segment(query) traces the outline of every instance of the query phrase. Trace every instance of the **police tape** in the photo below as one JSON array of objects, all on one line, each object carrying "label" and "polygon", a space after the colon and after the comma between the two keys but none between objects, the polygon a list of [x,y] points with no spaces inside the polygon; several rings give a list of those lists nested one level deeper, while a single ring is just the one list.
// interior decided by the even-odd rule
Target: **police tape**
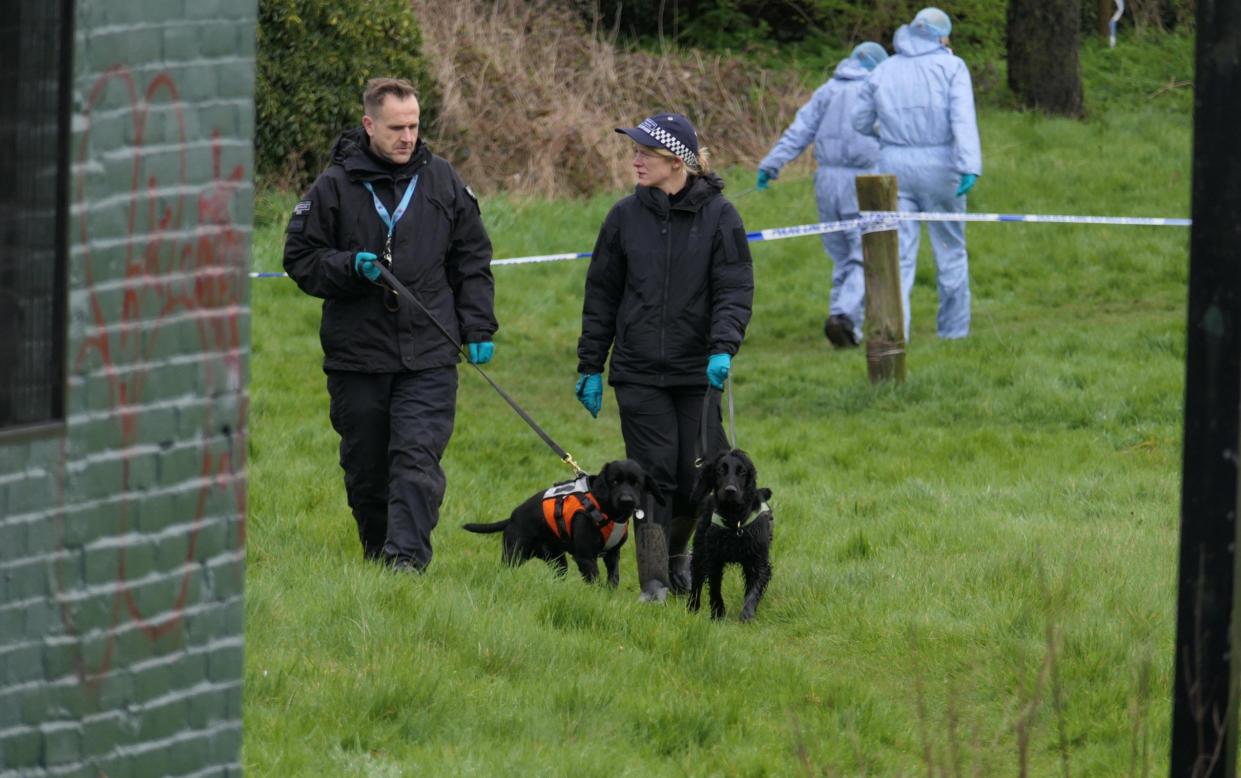
[{"label": "police tape", "polygon": [[1137,226],[1171,226],[1184,227],[1191,226],[1193,220],[1182,218],[1052,215],[1046,214],[1023,214],[878,211],[863,211],[858,219],[768,229],[746,234],[749,241],[765,241],[819,234],[824,234],[859,229],[864,233],[893,230],[900,221],[943,222],[993,222],[1083,224]]},{"label": "police tape", "polygon": [[1048,223],[1138,226],[1166,226],[1187,227],[1192,225],[1192,220],[1187,218],[1162,218],[1130,217],[1021,214],[938,213],[934,212],[919,213],[892,211],[867,211],[863,215],[877,219],[891,219],[899,221],[939,221],[943,222],[960,221],[988,222]]},{"label": "police tape", "polygon": [[[1164,226],[1187,227],[1192,225],[1192,220],[1185,218],[1091,216],[1033,214],[993,214],[934,212],[865,211],[856,219],[779,227],[747,233],[748,242],[760,242],[848,231],[857,229],[864,233],[895,230],[899,221],[1041,223],[1135,226]],[[589,258],[592,252],[576,252],[509,258],[493,260],[491,266],[497,266],[541,263]],[[276,272],[250,272],[250,278],[285,278],[288,274]]]}]

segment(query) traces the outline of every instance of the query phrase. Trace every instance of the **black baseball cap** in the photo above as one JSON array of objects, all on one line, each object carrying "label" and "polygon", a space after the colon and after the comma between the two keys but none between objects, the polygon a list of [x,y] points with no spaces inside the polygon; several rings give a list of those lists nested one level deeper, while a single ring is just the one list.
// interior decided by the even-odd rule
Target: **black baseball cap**
[{"label": "black baseball cap", "polygon": [[697,134],[691,122],[684,115],[676,113],[657,113],[643,120],[637,127],[625,128],[615,128],[616,132],[625,134],[638,144],[648,147],[662,147],[671,152],[688,164],[694,165],[698,164],[697,155],[699,148]]}]

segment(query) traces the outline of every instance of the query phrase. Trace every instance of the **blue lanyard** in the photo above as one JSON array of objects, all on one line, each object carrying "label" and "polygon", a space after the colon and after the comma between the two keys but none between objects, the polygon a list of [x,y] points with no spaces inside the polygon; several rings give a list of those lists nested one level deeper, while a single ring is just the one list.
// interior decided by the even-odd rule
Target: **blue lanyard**
[{"label": "blue lanyard", "polygon": [[372,184],[364,181],[364,186],[372,195],[375,207],[381,219],[388,228],[387,242],[390,249],[393,234],[396,224],[405,213],[416,187],[419,176],[415,175],[410,181],[401,200],[394,213],[390,215],[386,208],[375,193]]}]

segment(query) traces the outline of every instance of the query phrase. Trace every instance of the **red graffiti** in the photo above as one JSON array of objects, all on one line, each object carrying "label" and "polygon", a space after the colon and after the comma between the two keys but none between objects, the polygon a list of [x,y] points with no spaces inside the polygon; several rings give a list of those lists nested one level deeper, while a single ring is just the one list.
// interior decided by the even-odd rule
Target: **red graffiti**
[{"label": "red graffiti", "polygon": [[[245,309],[247,237],[235,228],[230,210],[246,177],[242,164],[224,173],[223,146],[217,131],[211,137],[212,178],[197,194],[193,217],[186,216],[196,185],[189,181],[191,142],[187,137],[186,111],[173,78],[165,72],[154,76],[140,95],[132,72],[120,65],[102,75],[91,89],[82,112],[83,127],[77,148],[73,196],[89,319],[71,365],[71,390],[89,395],[106,388],[106,413],[117,423],[105,455],[119,458],[120,472],[110,496],[90,511],[93,521],[113,522],[93,534],[115,539],[115,587],[110,593],[110,625],[90,660],[83,651],[84,631],[100,626],[79,624],[78,611],[84,598],[70,581],[64,565],[78,554],[60,553],[55,575],[63,623],[76,638],[75,657],[79,679],[92,690],[110,672],[117,632],[129,621],[154,642],[182,623],[194,568],[196,545],[214,495],[227,495],[241,519],[234,543],[244,547],[246,419],[247,409],[241,324]],[[145,484],[138,468],[164,450],[198,449],[197,493],[192,516],[174,518],[189,522],[186,551],[176,589],[145,613],[131,578],[132,535]],[[96,204],[105,212],[116,188],[105,172],[117,150],[92,148],[92,132],[127,112],[114,106],[118,88],[128,109],[129,192],[124,208],[125,236],[122,253],[108,236],[94,236]],[[172,399],[161,394],[157,374],[170,352],[180,361],[177,369],[193,375],[193,397],[202,398],[195,433],[143,428],[151,404]],[[76,462],[95,453],[88,442],[62,442],[58,531],[63,553],[69,519]],[[170,181],[147,169],[149,159],[163,157],[149,168],[176,172]],[[196,332],[196,342],[185,343],[186,330]],[[102,181],[100,196],[89,187]],[[192,479],[178,472],[178,484]],[[72,422],[65,437],[74,441]]]}]

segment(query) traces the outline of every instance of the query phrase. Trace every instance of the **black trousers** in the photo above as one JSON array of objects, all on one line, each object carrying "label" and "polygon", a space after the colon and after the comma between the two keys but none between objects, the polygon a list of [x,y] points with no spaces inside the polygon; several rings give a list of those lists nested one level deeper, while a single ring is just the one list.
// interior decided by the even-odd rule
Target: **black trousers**
[{"label": "black trousers", "polygon": [[453,431],[458,377],[456,366],[418,371],[384,374],[331,371],[327,375],[331,423],[340,436],[340,465],[344,471],[347,499],[355,519],[365,555],[369,558],[383,557],[390,562],[407,561],[422,570],[430,564],[432,555],[431,533],[438,521],[438,514],[447,483],[440,462]]},{"label": "black trousers", "polygon": [[[701,433],[699,426],[706,386],[657,387],[635,384],[616,384],[614,389],[618,405],[627,457],[636,461],[649,473],[663,494],[667,503],[666,507],[655,506],[655,517],[670,533],[670,553],[680,554],[689,538],[682,526],[673,526],[672,518],[678,518],[677,525],[688,524],[691,531],[695,508],[690,498],[699,473],[695,465]],[[713,402],[708,420],[708,451],[701,452],[703,456],[719,448],[727,448],[728,444],[721,420],[719,404]]]}]

